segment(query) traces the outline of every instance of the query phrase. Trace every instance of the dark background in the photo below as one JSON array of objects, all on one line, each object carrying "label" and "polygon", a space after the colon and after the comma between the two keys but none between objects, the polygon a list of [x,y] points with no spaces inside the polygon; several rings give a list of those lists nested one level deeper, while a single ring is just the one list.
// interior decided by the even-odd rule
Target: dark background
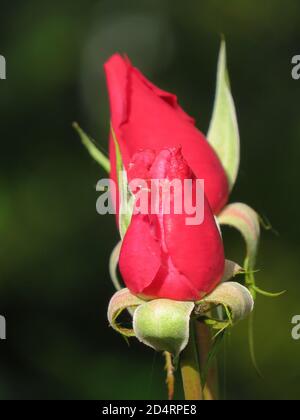
[{"label": "dark background", "polygon": [[[211,113],[214,95],[216,63],[221,32],[226,35],[232,88],[238,112],[242,147],[242,159],[239,179],[231,199],[246,202],[269,219],[279,235],[265,231],[261,244],[257,280],[260,287],[273,291],[288,290],[288,294],[278,299],[258,298],[255,328],[257,358],[265,378],[258,378],[249,358],[246,321],[236,327],[222,348],[221,390],[223,399],[283,399],[300,398],[300,343],[291,339],[291,318],[300,312],[299,244],[300,224],[298,214],[299,202],[300,119],[299,115],[300,83],[291,79],[291,57],[300,53],[300,2],[296,0],[241,1],[151,0],[89,0],[40,2],[35,0],[7,2],[0,0],[0,53],[7,58],[7,81],[0,81],[0,137],[1,141],[0,190],[0,313],[7,317],[7,341],[0,341],[0,398],[156,399],[166,397],[162,358],[133,340],[130,346],[107,326],[106,308],[113,291],[108,274],[108,258],[119,237],[112,217],[99,217],[94,209],[97,197],[95,185],[104,172],[87,155],[70,124],[76,119],[106,150],[109,125],[108,103],[102,67],[105,60],[115,51],[126,52],[137,66],[158,85],[177,94],[183,107],[197,119],[198,126],[206,133]],[[227,256],[241,262],[244,250],[238,234],[226,230]],[[177,396],[181,398],[181,384],[177,379]]]}]

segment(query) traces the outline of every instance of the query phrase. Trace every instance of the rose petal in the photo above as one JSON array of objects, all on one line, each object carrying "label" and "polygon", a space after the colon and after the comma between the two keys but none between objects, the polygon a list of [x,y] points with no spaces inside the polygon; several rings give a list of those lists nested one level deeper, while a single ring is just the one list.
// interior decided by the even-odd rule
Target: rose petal
[{"label": "rose petal", "polygon": [[120,270],[126,285],[132,292],[137,294],[142,292],[147,286],[149,286],[156,276],[161,266],[161,251],[159,243],[155,239],[154,235],[152,234],[148,216],[144,216],[139,214],[133,216],[132,220],[124,239],[120,255],[120,260],[119,262]]},{"label": "rose petal", "polygon": [[[153,149],[157,151],[163,148],[182,146],[182,153],[198,179],[205,179],[206,185],[206,194],[214,213],[218,213],[225,205],[228,197],[228,182],[223,168],[217,156],[200,131],[194,126],[193,121],[178,105],[176,96],[163,91],[157,88],[138,71],[134,69],[128,60],[124,60],[121,56],[115,55],[105,65],[111,106],[112,122],[118,138],[125,167],[129,162],[130,157],[140,149]],[[110,150],[113,154],[113,146]]]}]

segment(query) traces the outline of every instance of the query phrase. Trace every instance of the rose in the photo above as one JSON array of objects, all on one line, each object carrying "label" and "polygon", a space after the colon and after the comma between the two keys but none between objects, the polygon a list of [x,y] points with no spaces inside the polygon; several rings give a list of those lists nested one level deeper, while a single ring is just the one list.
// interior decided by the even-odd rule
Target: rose
[{"label": "rose", "polygon": [[[217,156],[203,135],[194,125],[194,120],[183,111],[178,104],[175,96],[158,88],[148,81],[129,61],[116,54],[105,65],[105,69],[109,93],[112,124],[117,136],[126,170],[133,155],[141,149],[152,149],[157,152],[163,148],[182,147],[182,153],[189,166],[197,178],[205,180],[205,193],[212,209],[217,215],[227,202],[228,196],[228,182],[223,168]],[[111,177],[116,181],[116,160],[114,143],[110,138]]]},{"label": "rose", "polygon": [[[216,225],[214,217],[206,198],[204,200],[204,220],[202,224],[192,225],[187,225],[185,209],[181,214],[175,214],[174,200],[178,197],[172,188],[169,192],[171,200],[170,213],[164,212],[164,191],[160,190],[159,203],[159,211],[155,214],[142,214],[135,211],[123,242],[120,257],[120,270],[126,286],[135,294],[142,295],[153,298],[165,298],[184,301],[191,300],[198,300],[213,290],[220,281],[224,270],[224,252],[221,236]],[[179,149],[173,148],[158,152],[147,150],[135,154],[128,166],[128,175],[129,181],[138,178],[150,183],[153,179],[165,180],[171,182],[175,179],[180,181],[191,180],[193,184],[193,189],[189,190],[192,197],[195,192],[196,177],[192,172]],[[180,194],[184,195],[186,192],[183,188]],[[149,194],[153,194],[151,188]]]},{"label": "rose", "polygon": [[[123,59],[120,55],[115,55],[105,64],[110,99],[111,119],[129,181],[140,178],[147,182],[154,179],[170,181],[175,180],[192,180],[193,185],[192,196],[195,191],[197,178],[205,180],[204,217],[203,223],[191,226],[186,223],[187,218],[186,209],[180,214],[175,214],[173,207],[170,213],[165,213],[162,203],[164,199],[163,192],[159,197],[160,205],[158,214],[135,212],[123,241],[120,256],[120,269],[126,286],[135,294],[156,298],[166,298],[178,300],[198,300],[212,291],[221,280],[224,269],[224,253],[222,240],[213,215],[222,209],[228,199],[228,183],[223,167],[202,133],[195,128],[194,122],[179,106],[175,96],[159,89],[146,80],[138,70],[132,67],[128,59]],[[111,176],[113,180],[117,181],[116,164],[116,152],[114,140],[111,135],[110,144]],[[177,200],[172,190],[171,203]]]}]

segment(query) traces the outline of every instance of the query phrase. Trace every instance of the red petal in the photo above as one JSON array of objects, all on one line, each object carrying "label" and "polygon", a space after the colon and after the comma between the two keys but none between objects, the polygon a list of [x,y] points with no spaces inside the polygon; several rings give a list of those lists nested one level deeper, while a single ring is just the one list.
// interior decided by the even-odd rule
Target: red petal
[{"label": "red petal", "polygon": [[[225,205],[228,197],[228,182],[223,168],[218,158],[206,140],[204,136],[194,125],[191,118],[187,116],[177,103],[177,98],[173,95],[163,91],[156,87],[120,56],[116,55],[109,60],[105,67],[110,97],[112,120],[120,145],[122,152],[127,149],[130,157],[140,149],[153,149],[157,151],[163,148],[182,146],[182,153],[198,179],[205,179],[207,197],[214,212],[218,213]],[[128,165],[128,159],[124,157],[124,164]]]},{"label": "red petal", "polygon": [[162,266],[156,277],[149,287],[145,288],[142,294],[147,297],[160,298],[172,299],[180,301],[189,301],[187,300],[195,301],[200,298],[200,293],[186,277],[176,271],[170,272],[168,268]]},{"label": "red petal", "polygon": [[202,296],[212,291],[221,280],[224,270],[224,251],[221,237],[219,232],[212,212],[206,199],[205,198],[204,216],[204,220],[203,224],[190,226],[186,224],[186,214],[179,215],[173,214],[163,216],[164,228],[164,236],[167,249],[175,267],[188,279],[201,294]]},{"label": "red petal", "polygon": [[[133,292],[156,298],[166,298],[178,300],[197,300],[213,290],[221,280],[224,269],[224,253],[222,241],[213,214],[205,197],[204,204],[204,220],[202,224],[189,226],[186,218],[192,216],[185,213],[178,215],[174,214],[174,206],[171,202],[171,214],[165,214],[162,205],[163,195],[160,191],[160,214],[145,216],[134,216],[132,223],[125,238],[122,251],[120,265],[125,283]],[[130,173],[134,174],[138,173],[142,177],[172,181],[176,179],[183,182],[186,178],[193,180],[193,191],[177,192],[175,197],[173,188],[171,192],[171,199],[179,198],[184,204],[184,194],[193,194],[193,204],[195,204],[196,190],[196,180],[181,153],[180,149],[162,150],[155,158],[151,151],[147,150],[137,153],[134,158],[134,162],[130,163]]]},{"label": "red petal", "polygon": [[152,233],[148,216],[138,215],[134,215],[131,222],[124,239],[121,251],[119,264],[121,273],[126,285],[132,292],[137,294],[142,293],[145,288],[150,285],[156,276],[161,266],[161,252],[159,243],[155,239]]},{"label": "red petal", "polygon": [[111,109],[111,120],[115,130],[119,128],[121,124],[127,120],[128,112],[128,105],[129,103],[127,95],[129,71],[130,71],[129,66],[121,56],[117,54],[115,54],[105,63],[104,68],[106,75],[109,92]]}]

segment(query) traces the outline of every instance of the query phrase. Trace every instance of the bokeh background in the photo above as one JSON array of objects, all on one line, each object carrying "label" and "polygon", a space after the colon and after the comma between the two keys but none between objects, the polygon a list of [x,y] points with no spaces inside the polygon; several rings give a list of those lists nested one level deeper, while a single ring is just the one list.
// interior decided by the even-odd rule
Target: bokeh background
[{"label": "bokeh background", "polygon": [[[1,141],[0,192],[0,313],[7,317],[7,341],[0,341],[0,399],[157,399],[166,397],[162,357],[132,340],[130,347],[107,326],[106,308],[113,291],[108,274],[108,255],[118,239],[113,217],[98,216],[95,210],[96,194],[95,185],[103,173],[85,152],[70,125],[76,119],[106,151],[109,126],[108,104],[102,65],[114,51],[127,53],[135,64],[156,84],[177,94],[183,107],[196,118],[198,126],[206,133],[209,124],[214,96],[216,63],[221,32],[226,35],[232,88],[238,112],[242,146],[242,159],[239,179],[231,200],[245,201],[270,220],[278,234],[264,231],[261,243],[257,280],[260,287],[272,291],[289,290],[285,296],[277,299],[258,297],[255,327],[256,356],[264,377],[258,377],[251,363],[247,335],[247,322],[241,323],[226,340],[221,351],[221,394],[223,399],[300,399],[300,343],[291,339],[291,318],[300,313],[299,204],[300,119],[299,115],[300,83],[291,79],[291,57],[300,53],[300,4],[298,0],[239,1],[195,0],[75,0],[43,2],[35,0],[7,2],[0,0],[0,53],[7,58],[7,81],[0,81],[0,137]],[[225,234],[227,256],[242,262],[243,242],[238,235],[228,230]],[[182,398],[180,378],[177,378],[177,397]]]}]

